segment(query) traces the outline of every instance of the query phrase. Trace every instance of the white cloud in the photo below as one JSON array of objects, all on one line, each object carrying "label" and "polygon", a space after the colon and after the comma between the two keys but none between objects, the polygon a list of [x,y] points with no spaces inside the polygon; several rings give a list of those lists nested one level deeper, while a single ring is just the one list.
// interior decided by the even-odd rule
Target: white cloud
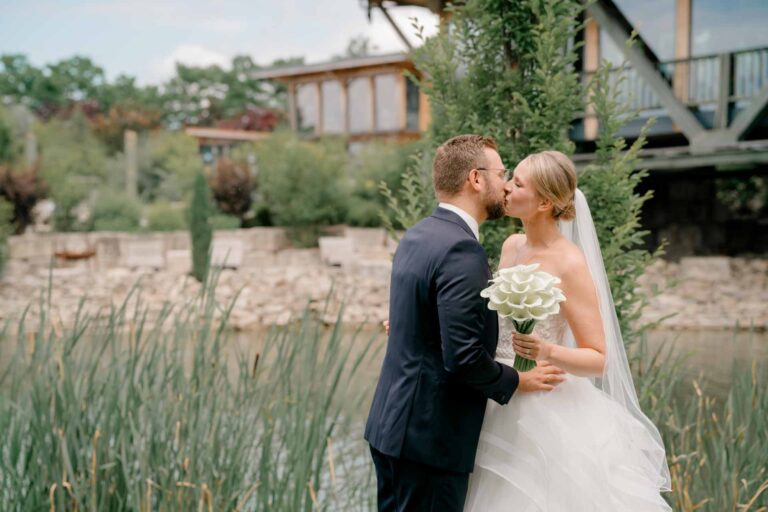
[{"label": "white cloud", "polygon": [[160,83],[167,80],[175,74],[176,63],[180,63],[192,66],[203,66],[218,65],[222,67],[226,67],[230,65],[231,61],[230,57],[224,54],[196,44],[182,44],[174,49],[170,54],[154,63],[151,69],[151,75],[146,82],[149,83]]}]

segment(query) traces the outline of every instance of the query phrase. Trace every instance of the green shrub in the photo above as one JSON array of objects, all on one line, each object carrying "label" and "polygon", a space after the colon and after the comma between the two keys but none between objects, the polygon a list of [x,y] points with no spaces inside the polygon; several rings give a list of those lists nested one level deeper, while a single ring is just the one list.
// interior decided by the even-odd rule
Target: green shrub
[{"label": "green shrub", "polygon": [[146,214],[148,223],[148,230],[153,231],[173,231],[186,229],[187,225],[183,210],[173,206],[172,204],[166,201],[159,201],[148,206],[146,210]]},{"label": "green shrub", "polygon": [[277,133],[257,147],[258,185],[263,204],[269,209],[272,219],[276,225],[298,228],[339,223],[345,219],[347,186],[345,179],[347,156],[343,144],[336,140],[326,140],[315,142],[302,141],[289,133]]},{"label": "green shrub", "polygon": [[221,213],[216,214],[211,216],[209,220],[212,229],[217,230],[231,230],[240,228],[241,223],[240,219],[234,216]]},{"label": "green shrub", "polygon": [[141,203],[136,199],[131,197],[126,194],[104,189],[97,194],[92,210],[90,221],[91,228],[95,231],[135,231],[139,229],[141,220]]},{"label": "green shrub", "polygon": [[383,182],[390,190],[397,190],[401,188],[403,176],[410,163],[409,157],[417,151],[418,143],[371,142],[365,145],[360,152],[350,157],[349,162],[349,177],[351,184],[351,190],[348,200],[347,222],[351,225],[360,226],[381,226],[380,210],[386,205],[386,199],[380,194],[380,187]]},{"label": "green shrub", "polygon": [[198,172],[195,180],[192,200],[190,208],[190,230],[192,249],[192,274],[199,281],[205,283],[208,274],[210,259],[210,249],[212,238],[212,228],[210,222],[212,211],[210,192],[206,179],[202,172]]}]

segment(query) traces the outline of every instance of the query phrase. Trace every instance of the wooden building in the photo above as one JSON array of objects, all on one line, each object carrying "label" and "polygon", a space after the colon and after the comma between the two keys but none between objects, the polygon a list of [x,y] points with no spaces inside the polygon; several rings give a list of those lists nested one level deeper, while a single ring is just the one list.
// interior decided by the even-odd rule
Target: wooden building
[{"label": "wooden building", "polygon": [[415,67],[403,53],[339,60],[324,63],[286,67],[258,72],[253,75],[253,79],[267,79],[283,81],[288,87],[288,118],[291,126],[296,132],[311,137],[332,135],[344,137],[351,143],[380,138],[402,141],[418,138],[428,125],[430,118],[427,98],[405,74],[406,71],[416,74]]}]

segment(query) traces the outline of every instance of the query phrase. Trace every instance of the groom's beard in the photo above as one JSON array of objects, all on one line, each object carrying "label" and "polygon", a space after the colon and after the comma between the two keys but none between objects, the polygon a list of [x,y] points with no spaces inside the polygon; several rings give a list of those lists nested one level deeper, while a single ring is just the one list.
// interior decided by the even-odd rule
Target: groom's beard
[{"label": "groom's beard", "polygon": [[488,200],[485,205],[488,220],[497,220],[503,218],[505,215],[505,200]]}]

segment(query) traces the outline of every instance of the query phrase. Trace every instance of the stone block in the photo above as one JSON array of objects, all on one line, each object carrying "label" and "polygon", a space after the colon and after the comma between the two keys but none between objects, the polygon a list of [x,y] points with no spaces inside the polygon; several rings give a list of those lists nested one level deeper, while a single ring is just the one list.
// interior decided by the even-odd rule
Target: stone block
[{"label": "stone block", "polygon": [[238,238],[220,238],[214,238],[212,244],[211,265],[227,268],[238,268],[242,265],[243,257],[243,248],[244,244],[242,239]]},{"label": "stone block", "polygon": [[320,259],[326,264],[336,266],[343,266],[354,260],[354,247],[352,239],[344,237],[320,237],[318,241],[320,252]]},{"label": "stone block", "polygon": [[130,238],[123,241],[121,249],[124,265],[130,268],[152,268],[159,269],[165,266],[164,252],[162,239],[146,238]]},{"label": "stone block", "polygon": [[354,250],[359,251],[366,251],[371,250],[375,251],[386,246],[387,240],[387,232],[382,228],[354,228],[346,227],[345,237],[352,240]]}]

